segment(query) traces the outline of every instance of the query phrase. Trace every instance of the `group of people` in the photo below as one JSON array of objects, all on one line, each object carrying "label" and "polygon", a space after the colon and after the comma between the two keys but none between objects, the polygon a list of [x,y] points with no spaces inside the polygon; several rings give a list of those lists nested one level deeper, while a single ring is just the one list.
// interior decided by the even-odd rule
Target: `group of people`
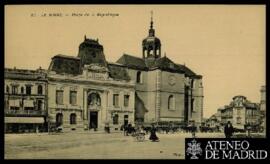
[{"label": "group of people", "polygon": [[[128,123],[130,124],[123,125],[123,127],[124,135],[127,136],[130,134],[133,134],[137,132],[142,132],[144,131],[144,127],[143,126],[139,126],[136,128],[132,126],[132,124]],[[224,133],[226,138],[231,138],[233,134],[234,130],[234,129],[231,122],[229,121],[228,121],[224,128]],[[149,139],[154,142],[155,141],[159,141],[159,139],[156,134],[157,130],[157,129],[153,123],[152,126],[150,130],[150,135]],[[105,125],[105,131],[108,133],[110,133],[110,128],[108,123],[106,124]],[[192,137],[195,137],[195,130],[192,130]]]},{"label": "group of people", "polygon": [[[142,126],[133,127],[132,124],[129,123],[129,124],[124,125],[123,129],[124,131],[124,135],[127,136],[130,134],[131,135],[137,133],[135,132],[140,133],[144,133],[144,127]],[[160,141],[159,140],[159,139],[156,134],[157,130],[157,129],[153,123],[152,126],[150,130],[150,135],[149,139],[154,142]]]}]

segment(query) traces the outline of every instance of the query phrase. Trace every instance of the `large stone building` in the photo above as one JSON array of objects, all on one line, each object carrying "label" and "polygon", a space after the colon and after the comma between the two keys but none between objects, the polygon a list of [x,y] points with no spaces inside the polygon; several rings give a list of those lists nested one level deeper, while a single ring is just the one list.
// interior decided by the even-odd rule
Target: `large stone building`
[{"label": "large stone building", "polygon": [[19,69],[13,68],[15,69],[5,69],[5,75],[4,73],[5,81],[4,101],[5,121],[5,133],[16,132],[27,132],[42,131],[46,131],[47,101],[47,81],[46,74],[45,70],[40,69],[34,70],[27,70]]},{"label": "large stone building", "polygon": [[255,126],[260,124],[260,117],[261,115],[259,109],[259,104],[250,102],[245,96],[242,96],[241,95],[233,97],[233,101],[228,105],[223,106],[225,107],[221,110],[221,124],[224,125],[225,125],[229,120],[235,128],[240,129],[245,129],[245,126],[248,125]]},{"label": "large stone building", "polygon": [[136,121],[152,122],[167,121],[187,122],[191,120],[195,121],[198,125],[201,123],[203,114],[203,93],[202,76],[196,74],[184,65],[175,63],[165,55],[166,56],[161,55],[161,40],[155,36],[155,31],[153,27],[153,23],[152,19],[148,35],[142,42],[142,58],[126,54],[125,54],[116,62],[126,67],[131,79],[136,82],[135,89],[135,106],[136,116],[135,114]]},{"label": "large stone building", "polygon": [[56,124],[57,127],[62,126],[64,130],[102,129],[107,121],[114,128],[119,129],[121,125],[134,121],[134,100],[135,95],[134,82],[131,80],[124,66],[114,63],[110,63],[106,61],[103,51],[103,46],[96,40],[89,39],[85,37],[84,41],[80,44],[78,56],[76,57],[61,55],[57,55],[53,57],[48,70],[48,109],[51,122]]},{"label": "large stone building", "polygon": [[[44,103],[48,111],[46,119],[50,127],[62,127],[64,131],[75,130],[83,130],[95,129],[102,130],[106,122],[114,129],[120,129],[121,126],[128,123],[143,122],[147,123],[168,121],[185,122],[194,121],[197,125],[201,124],[203,113],[203,93],[202,76],[195,73],[184,65],[175,63],[166,56],[161,56],[161,41],[155,36],[155,32],[152,19],[148,36],[142,41],[142,57],[138,57],[125,54],[118,59],[116,63],[108,62],[103,51],[103,47],[98,40],[89,39],[85,36],[84,40],[79,46],[79,51],[77,56],[68,56],[60,54],[54,56],[46,73],[46,79],[43,84]],[[39,84],[43,78],[32,79],[33,85]],[[9,81],[5,75],[6,85],[15,81]],[[17,76],[18,81],[24,78],[21,76]],[[48,88],[45,94],[45,86]]]}]

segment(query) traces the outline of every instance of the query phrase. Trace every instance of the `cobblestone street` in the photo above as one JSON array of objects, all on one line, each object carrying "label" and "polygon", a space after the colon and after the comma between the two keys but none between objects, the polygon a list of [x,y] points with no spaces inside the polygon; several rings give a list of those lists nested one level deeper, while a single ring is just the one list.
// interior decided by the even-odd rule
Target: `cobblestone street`
[{"label": "cobblestone street", "polygon": [[[184,159],[185,137],[191,137],[191,134],[187,133],[167,134],[157,134],[160,139],[160,142],[152,142],[148,140],[149,135],[146,135],[145,141],[141,142],[136,141],[134,137],[130,136],[123,136],[123,133],[113,133],[109,134],[88,132],[82,133],[64,133],[51,135],[45,134],[5,134],[5,158],[8,159]],[[198,133],[196,137],[224,137],[222,133]]]}]

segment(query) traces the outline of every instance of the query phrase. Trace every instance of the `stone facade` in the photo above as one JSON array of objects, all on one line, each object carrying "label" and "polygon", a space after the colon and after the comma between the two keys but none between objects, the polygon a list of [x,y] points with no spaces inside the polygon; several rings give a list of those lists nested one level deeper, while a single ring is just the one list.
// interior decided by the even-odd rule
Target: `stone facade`
[{"label": "stone facade", "polygon": [[[48,100],[50,114],[52,117],[52,119],[55,123],[57,120],[57,114],[63,114],[63,129],[93,129],[91,122],[91,118],[96,121],[92,123],[97,124],[97,129],[103,129],[105,122],[108,121],[112,127],[120,129],[120,125],[124,124],[124,118],[126,114],[129,122],[133,122],[134,118],[134,85],[131,83],[116,81],[114,81],[111,79],[102,80],[89,78],[83,76],[79,77],[62,77],[62,79],[56,75],[49,73],[48,77],[49,79],[49,102]],[[57,97],[56,92],[59,91],[63,91],[63,102],[64,103],[60,104],[56,102]],[[70,95],[72,91],[76,92],[77,100],[75,104],[71,104],[70,99]],[[75,126],[70,123],[70,114],[76,114],[77,120]],[[118,105],[113,105],[113,97],[114,93],[119,95]],[[125,94],[129,96],[129,101],[126,107],[124,103],[124,98]],[[113,115],[118,114],[118,123],[113,123]],[[96,116],[92,115],[95,114]]]},{"label": "stone facade", "polygon": [[48,106],[51,123],[57,127],[61,126],[65,131],[74,130],[103,130],[106,122],[113,128],[111,129],[120,130],[121,126],[128,123],[134,123],[134,110],[135,88],[134,82],[130,80],[125,68],[118,64],[114,63],[109,63],[105,60],[105,56],[103,52],[103,46],[99,44],[97,40],[88,39],[86,36],[84,42],[80,44],[79,49],[78,57],[67,56],[65,55],[57,55],[53,57],[48,72],[48,81],[49,93]]},{"label": "stone facade", "polygon": [[[185,123],[193,121],[198,125],[202,123],[203,109],[203,93],[202,76],[195,73],[184,65],[175,63],[167,57],[161,55],[161,41],[155,36],[155,32],[152,19],[149,34],[142,42],[142,58],[137,57],[125,54],[114,63],[108,62],[103,51],[104,49],[98,40],[90,39],[85,36],[83,41],[79,46],[79,51],[77,56],[70,56],[59,54],[54,56],[51,60],[49,68],[44,72],[46,79],[42,85],[47,88],[44,94],[44,109],[46,111],[46,123],[48,123],[49,129],[60,127],[65,131],[80,130],[103,130],[105,124],[109,124],[113,130],[118,130],[124,125],[130,123],[142,122],[147,123],[173,121]],[[9,85],[8,77],[5,76],[5,82]],[[41,79],[32,79],[35,84]],[[18,76],[18,80],[22,80],[23,76]]]},{"label": "stone facade", "polygon": [[239,95],[241,96],[235,96],[230,104],[225,106],[224,107],[221,111],[221,121],[222,125],[225,125],[229,120],[235,128],[240,129],[245,129],[246,124],[247,125],[251,125],[255,126],[260,124],[260,115],[259,106],[257,103],[253,103],[246,99],[246,97]]},{"label": "stone facade", "polygon": [[12,132],[25,132],[46,131],[47,102],[47,81],[46,74],[45,70],[39,69],[35,70],[11,69],[5,68],[5,88],[4,93],[5,95],[4,100],[5,122],[5,132],[9,133]]},{"label": "stone facade", "polygon": [[116,62],[125,66],[126,66],[131,80],[135,81],[135,89],[137,97],[135,101],[136,116],[135,117],[136,121],[151,122],[174,121],[186,123],[193,120],[198,125],[200,125],[202,121],[203,111],[203,93],[202,76],[196,74],[184,65],[175,63],[166,56],[161,56],[161,40],[155,36],[155,31],[153,28],[153,22],[151,19],[149,34],[142,42],[142,58],[136,57],[131,55],[125,54]]},{"label": "stone facade", "polygon": [[262,86],[260,91],[261,93],[260,109],[262,118],[262,125],[264,129],[264,133],[266,133],[266,90],[265,86]]}]

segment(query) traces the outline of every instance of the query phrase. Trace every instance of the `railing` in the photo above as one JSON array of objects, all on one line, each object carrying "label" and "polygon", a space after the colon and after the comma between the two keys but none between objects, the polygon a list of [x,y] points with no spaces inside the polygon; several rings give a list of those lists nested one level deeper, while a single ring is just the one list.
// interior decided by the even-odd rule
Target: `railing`
[{"label": "railing", "polygon": [[5,110],[5,114],[12,115],[32,115],[30,116],[35,115],[46,115],[46,111],[42,110]]},{"label": "railing", "polygon": [[43,94],[30,94],[22,93],[24,94],[20,93],[15,93],[17,94],[9,93],[5,93],[6,96],[13,97],[44,97],[47,95]]}]

